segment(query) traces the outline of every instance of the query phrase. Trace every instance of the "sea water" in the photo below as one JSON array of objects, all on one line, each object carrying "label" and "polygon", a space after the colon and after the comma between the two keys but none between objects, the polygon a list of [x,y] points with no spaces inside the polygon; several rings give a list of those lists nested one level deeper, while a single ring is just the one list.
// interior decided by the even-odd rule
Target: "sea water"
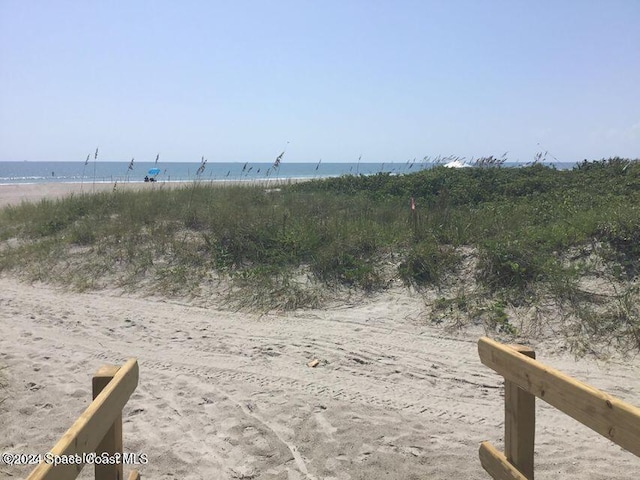
[{"label": "sea water", "polygon": [[[84,183],[91,182],[102,183],[143,182],[145,177],[154,177],[156,181],[172,182],[198,180],[233,181],[271,179],[325,178],[346,175],[369,175],[379,173],[401,174],[410,173],[433,167],[435,163],[427,162],[380,163],[353,162],[347,163],[306,163],[282,162],[276,167],[271,163],[252,163],[207,162],[204,167],[199,163],[175,162],[133,162],[97,161],[89,160],[89,162],[48,162],[44,161],[0,162],[0,184],[26,184],[59,182],[66,183]],[[556,169],[572,169],[575,163],[554,163]],[[519,167],[526,164],[516,163],[505,163],[505,167]],[[148,172],[155,168],[160,169],[158,174]]]}]

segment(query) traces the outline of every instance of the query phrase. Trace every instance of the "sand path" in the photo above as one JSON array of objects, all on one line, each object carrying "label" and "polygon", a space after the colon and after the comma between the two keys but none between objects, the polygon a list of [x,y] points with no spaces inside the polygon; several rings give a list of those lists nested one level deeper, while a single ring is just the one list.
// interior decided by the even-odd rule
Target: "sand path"
[{"label": "sand path", "polygon": [[[348,307],[261,316],[202,308],[154,299],[129,298],[105,292],[76,294],[44,286],[31,286],[0,277],[0,361],[10,382],[0,412],[0,451],[45,453],[89,403],[91,374],[103,363],[121,364],[129,357],[139,358],[140,382],[124,412],[125,451],[147,453],[150,463],[139,468],[147,478],[218,479],[487,479],[477,457],[478,442],[488,439],[502,448],[502,379],[479,362],[475,343],[481,331],[449,334],[420,320],[421,300],[402,291],[394,291]],[[640,470],[640,460],[569,418],[538,401],[536,478],[633,479]],[[633,404],[640,405],[640,359],[603,363],[545,352],[544,346],[537,346],[539,359]],[[23,478],[29,469],[0,465],[0,478]],[[309,369],[307,362],[316,357],[322,363]],[[90,468],[85,468],[81,477],[90,478]]]}]

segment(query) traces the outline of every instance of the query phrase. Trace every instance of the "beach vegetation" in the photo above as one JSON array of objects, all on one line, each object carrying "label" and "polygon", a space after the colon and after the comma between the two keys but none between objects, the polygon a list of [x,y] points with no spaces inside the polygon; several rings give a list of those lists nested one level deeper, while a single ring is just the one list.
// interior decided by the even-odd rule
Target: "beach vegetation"
[{"label": "beach vegetation", "polygon": [[[410,174],[351,175],[284,185],[276,190],[258,182],[243,186],[221,186],[197,180],[185,188],[165,188],[160,184],[140,192],[123,189],[6,207],[0,211],[0,271],[32,280],[45,281],[83,290],[101,288],[115,284],[123,289],[199,299],[218,297],[239,308],[290,309],[318,306],[340,291],[373,294],[399,284],[424,292],[439,291],[434,314],[455,310],[473,323],[478,318],[497,333],[514,336],[529,330],[513,323],[512,308],[532,308],[549,298],[579,324],[576,346],[586,336],[610,334],[619,344],[640,346],[636,286],[640,269],[640,162],[617,158],[581,163],[566,172],[540,162],[518,168],[504,168],[500,158],[489,157],[474,167],[457,169],[440,166]],[[585,277],[611,284],[613,291],[606,301],[583,286]],[[474,285],[467,293],[459,294],[463,282]]]}]

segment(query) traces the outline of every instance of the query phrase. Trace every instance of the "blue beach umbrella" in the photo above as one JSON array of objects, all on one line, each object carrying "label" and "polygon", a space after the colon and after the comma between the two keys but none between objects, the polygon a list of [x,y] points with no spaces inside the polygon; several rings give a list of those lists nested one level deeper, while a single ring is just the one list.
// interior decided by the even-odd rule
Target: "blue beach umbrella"
[{"label": "blue beach umbrella", "polygon": [[158,168],[153,168],[148,171],[148,174],[153,176],[157,175],[162,171]]}]

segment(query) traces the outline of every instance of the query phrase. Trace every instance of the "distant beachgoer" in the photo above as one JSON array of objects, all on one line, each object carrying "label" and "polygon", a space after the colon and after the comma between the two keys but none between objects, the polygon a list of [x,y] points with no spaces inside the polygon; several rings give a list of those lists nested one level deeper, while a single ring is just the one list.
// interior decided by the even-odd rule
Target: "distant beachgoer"
[{"label": "distant beachgoer", "polygon": [[150,180],[148,176],[145,176],[144,178],[144,182],[149,182]]}]

